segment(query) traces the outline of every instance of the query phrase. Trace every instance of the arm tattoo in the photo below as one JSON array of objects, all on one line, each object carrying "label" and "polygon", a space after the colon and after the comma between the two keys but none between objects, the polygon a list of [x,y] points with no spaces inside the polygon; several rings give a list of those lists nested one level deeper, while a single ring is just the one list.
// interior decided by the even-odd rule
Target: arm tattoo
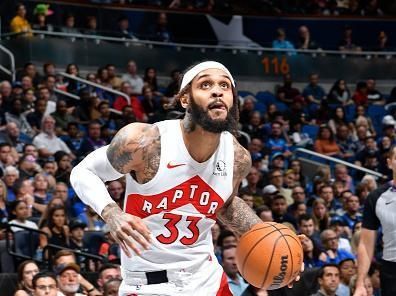
[{"label": "arm tattoo", "polygon": [[116,229],[118,224],[117,221],[117,217],[118,217],[123,213],[120,207],[115,203],[111,203],[105,207],[102,212],[101,215],[104,221],[110,225],[108,226],[112,228],[110,229]]},{"label": "arm tattoo", "polygon": [[236,139],[234,137],[234,143],[233,141],[234,149],[234,173],[233,177],[234,181],[234,187],[239,186],[239,183],[246,177],[250,170],[252,164],[251,159],[250,153],[238,143]]},{"label": "arm tattoo", "polygon": [[[157,128],[149,125],[142,129],[137,137],[133,138],[128,135],[128,130],[126,129],[120,131],[113,139],[107,151],[107,156],[110,162],[118,172],[128,174],[133,169],[131,163],[135,161],[144,164],[143,171],[135,172],[140,182],[146,182],[154,176],[158,169],[160,157],[160,134]],[[139,156],[141,159],[134,159]]]},{"label": "arm tattoo", "polygon": [[125,168],[128,163],[133,160],[131,151],[127,151],[128,139],[128,135],[127,130],[123,129],[114,137],[111,143],[108,148],[107,152],[107,156],[109,160],[112,165],[118,172],[122,173],[126,173]]},{"label": "arm tattoo", "polygon": [[234,177],[233,175],[234,190],[233,194],[226,203],[223,208],[219,211],[218,218],[222,223],[228,225],[237,235],[241,235],[250,229],[254,225],[262,222],[260,218],[255,213],[243,200],[236,196],[240,183],[246,176],[249,172],[251,167],[251,158],[250,153],[239,144],[234,137]]},{"label": "arm tattoo", "polygon": [[234,233],[239,236],[250,230],[254,225],[263,222],[255,213],[240,197],[234,196],[230,204],[221,209],[218,216],[219,221],[228,226],[229,226]]}]

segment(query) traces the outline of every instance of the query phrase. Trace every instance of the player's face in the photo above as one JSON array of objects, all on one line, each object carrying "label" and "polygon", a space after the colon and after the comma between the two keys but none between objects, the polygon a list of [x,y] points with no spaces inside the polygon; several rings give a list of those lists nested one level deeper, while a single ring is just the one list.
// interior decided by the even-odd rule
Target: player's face
[{"label": "player's face", "polygon": [[201,126],[204,130],[215,133],[219,133],[223,131],[230,130],[232,122],[236,120],[232,116],[233,101],[234,97],[231,81],[224,71],[217,69],[208,69],[199,73],[192,82],[189,104],[186,109],[191,115],[193,122]]}]

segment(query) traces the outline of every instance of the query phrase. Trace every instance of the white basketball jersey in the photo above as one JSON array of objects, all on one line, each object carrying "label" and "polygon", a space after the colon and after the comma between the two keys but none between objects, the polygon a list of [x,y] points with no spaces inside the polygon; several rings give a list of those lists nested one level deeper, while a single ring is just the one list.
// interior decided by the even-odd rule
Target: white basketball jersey
[{"label": "white basketball jersey", "polygon": [[129,258],[122,254],[122,266],[125,271],[145,271],[187,269],[197,266],[208,260],[216,260],[213,251],[211,228],[216,219],[216,214],[233,192],[233,169],[234,159],[233,136],[228,132],[222,132],[218,149],[207,161],[200,163],[194,160],[189,154],[183,140],[180,120],[169,120],[157,123],[161,137],[161,153],[158,171],[152,180],[144,184],[138,184],[129,174],[127,177],[124,210],[128,213],[142,218],[151,231],[153,240],[150,250],[143,251],[142,255]]}]

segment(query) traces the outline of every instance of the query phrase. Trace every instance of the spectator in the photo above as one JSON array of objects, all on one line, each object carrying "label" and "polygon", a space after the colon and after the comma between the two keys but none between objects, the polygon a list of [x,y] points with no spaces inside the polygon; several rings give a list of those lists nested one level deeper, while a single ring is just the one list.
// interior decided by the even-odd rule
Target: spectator
[{"label": "spectator", "polygon": [[260,176],[260,172],[254,167],[252,167],[249,173],[246,178],[247,182],[247,185],[243,187],[239,191],[241,195],[246,194],[253,196],[254,200],[260,202],[261,199],[261,205],[262,203],[262,199],[263,193],[262,188],[259,187]]},{"label": "spectator", "polygon": [[340,283],[336,292],[338,296],[349,296],[351,295],[350,286],[349,286],[351,278],[356,274],[356,265],[354,260],[350,258],[348,258],[343,260],[338,264],[340,272]]},{"label": "spectator", "polygon": [[4,169],[4,173],[3,180],[7,187],[7,196],[6,200],[9,201],[14,201],[16,197],[15,194],[14,190],[14,186],[19,178],[19,171],[16,167],[12,166],[8,166]]},{"label": "spectator", "polygon": [[340,123],[337,128],[336,135],[336,142],[340,149],[340,154],[341,158],[347,161],[351,161],[351,162],[355,159],[357,151],[357,146],[350,133],[350,130],[346,124],[344,124]]},{"label": "spectator", "polygon": [[32,35],[31,30],[31,26],[26,18],[26,7],[22,3],[18,3],[16,6],[16,13],[15,17],[11,20],[10,27],[11,32],[16,33],[25,33],[25,36],[27,36],[31,37]]},{"label": "spectator", "polygon": [[33,281],[34,296],[57,296],[58,294],[58,286],[55,275],[51,273],[45,272],[40,272],[34,276]]},{"label": "spectator", "polygon": [[320,287],[317,293],[310,295],[313,296],[337,296],[336,292],[340,282],[340,274],[338,265],[334,264],[327,264],[323,266],[322,266],[319,272],[318,277],[318,282]]},{"label": "spectator", "polygon": [[47,31],[50,32],[54,31],[54,29],[52,25],[47,23],[47,17],[53,14],[53,11],[49,9],[49,5],[47,4],[37,4],[35,8],[34,9],[33,14],[35,15],[36,19],[35,23],[32,26],[33,30]]},{"label": "spectator", "polygon": [[120,88],[122,81],[122,80],[117,74],[115,65],[111,64],[108,64],[104,67],[107,69],[110,83],[114,89],[120,89]]},{"label": "spectator", "polygon": [[144,83],[142,79],[137,73],[137,66],[135,61],[131,60],[128,62],[127,69],[127,74],[122,75],[122,79],[124,82],[128,82],[131,88],[131,92],[130,95],[141,95],[142,93],[142,89],[144,85]]},{"label": "spectator", "polygon": [[327,229],[328,229],[330,220],[329,215],[327,208],[326,203],[322,198],[318,198],[313,201],[312,208],[312,213],[315,226],[315,229],[321,232]]},{"label": "spectator", "polygon": [[295,48],[293,44],[290,41],[286,40],[286,34],[284,29],[282,28],[278,28],[276,32],[277,33],[277,37],[272,43],[272,48],[277,49],[286,49],[289,54],[296,54]]},{"label": "spectator", "polygon": [[108,190],[109,193],[112,199],[121,206],[122,204],[123,206],[124,195],[125,191],[123,183],[122,183],[118,180],[113,180],[115,181],[110,181],[107,186]]},{"label": "spectator", "polygon": [[384,99],[382,94],[376,89],[376,81],[373,79],[369,79],[366,81],[367,89],[367,95],[368,103],[371,104],[380,105],[384,105],[385,103],[385,99]]},{"label": "spectator", "polygon": [[352,232],[352,230],[357,222],[361,222],[362,220],[362,215],[363,214],[359,213],[360,208],[360,204],[359,199],[356,195],[352,195],[350,196],[344,200],[345,204],[344,208],[346,213],[342,216],[343,219],[345,223],[349,228]]},{"label": "spectator", "polygon": [[331,263],[338,264],[342,261],[348,258],[353,260],[355,259],[354,255],[348,252],[343,249],[338,249],[339,243],[339,239],[335,232],[333,230],[327,229],[321,233],[321,239],[324,250],[327,256],[326,263]]},{"label": "spectator", "polygon": [[57,151],[54,155],[55,160],[57,164],[57,168],[56,172],[54,176],[57,182],[62,182],[65,184],[69,184],[70,172],[71,172],[73,165],[72,167],[70,156],[66,153],[62,151]]},{"label": "spectator", "polygon": [[48,102],[44,99],[38,99],[36,100],[34,105],[35,107],[33,112],[28,113],[26,117],[28,122],[32,128],[35,134],[39,133],[41,128],[42,120],[46,111]]},{"label": "spectator", "polygon": [[127,105],[122,108],[122,114],[120,119],[116,120],[117,129],[120,129],[125,126],[129,124],[137,121],[135,115],[131,106]]},{"label": "spectator", "polygon": [[307,214],[305,214],[298,217],[298,224],[299,234],[303,234],[312,240],[314,244],[315,245],[319,247],[321,246],[320,236],[320,232],[316,229],[315,230],[315,225],[314,220],[312,216]]},{"label": "spectator", "polygon": [[111,279],[104,284],[104,289],[103,296],[117,296],[118,294],[119,288],[121,284],[121,280],[117,279]]},{"label": "spectator", "polygon": [[330,225],[330,229],[334,231],[339,239],[338,240],[338,250],[342,249],[350,253],[352,253],[353,252],[351,244],[350,239],[352,236],[352,232],[342,218],[343,217],[335,216],[331,219]]},{"label": "spectator", "polygon": [[362,51],[362,48],[354,43],[352,37],[352,29],[350,26],[346,26],[344,29],[343,36],[342,40],[339,43],[339,47],[337,48],[341,51],[347,51],[358,52]]},{"label": "spectator", "polygon": [[78,152],[79,157],[84,157],[89,154],[89,153],[106,145],[106,143],[101,137],[101,127],[100,123],[96,121],[93,121],[89,123],[88,128],[88,132],[86,136],[87,137],[84,137],[79,149]]},{"label": "spectator", "polygon": [[27,227],[33,229],[37,230],[38,229],[37,224],[31,221],[27,220],[30,217],[31,213],[29,210],[28,206],[25,201],[19,200],[17,200],[12,203],[11,207],[11,211],[15,218],[13,220],[9,221],[9,225],[11,225],[11,229],[13,233],[20,231],[24,231],[26,229],[18,227],[19,226]]},{"label": "spectator", "polygon": [[130,29],[129,26],[129,21],[128,17],[124,16],[121,16],[118,20],[118,27],[116,31],[113,35],[118,38],[129,39],[134,40],[138,40]]},{"label": "spectator", "polygon": [[71,263],[63,265],[57,266],[56,271],[59,290],[63,295],[68,296],[82,296],[85,294],[77,293],[80,287],[79,279],[80,275],[80,267],[75,263]]},{"label": "spectator", "polygon": [[337,181],[341,182],[344,186],[343,191],[350,190],[348,191],[354,192],[355,190],[352,177],[348,174],[348,170],[346,166],[342,164],[336,164],[335,167],[334,171],[335,181]]},{"label": "spectator", "polygon": [[379,7],[378,0],[368,0],[370,1],[366,1],[366,5],[364,7],[361,11],[361,15],[364,16],[372,17],[375,16],[382,16],[384,15],[383,11]]},{"label": "spectator", "polygon": [[56,111],[50,114],[54,119],[55,120],[55,124],[57,131],[57,135],[61,135],[66,133],[68,123],[75,121],[75,118],[70,114],[69,113],[67,107],[67,102],[63,100],[58,100],[56,104]]},{"label": "spectator", "polygon": [[34,134],[32,128],[28,122],[25,115],[22,112],[22,103],[21,99],[15,98],[13,102],[12,101],[11,109],[7,112],[5,112],[5,119],[6,123],[14,122],[20,130],[22,132],[28,135],[29,136],[33,136]]},{"label": "spectator", "polygon": [[46,235],[40,235],[40,248],[42,249],[49,243],[62,247],[68,248],[70,240],[70,232],[67,221],[66,209],[62,205],[61,207],[55,206],[49,210],[47,225],[40,230],[44,232],[48,235],[48,240]]},{"label": "spectator", "polygon": [[391,51],[391,48],[388,41],[388,36],[385,31],[380,31],[378,35],[378,42],[375,48],[374,47],[374,51]]},{"label": "spectator", "polygon": [[170,74],[171,81],[169,83],[164,93],[165,96],[168,97],[172,98],[178,93],[179,89],[179,81],[181,73],[182,72],[178,69],[174,69]]},{"label": "spectator", "polygon": [[43,117],[42,124],[42,131],[33,139],[33,143],[37,148],[39,152],[40,157],[46,158],[47,157],[52,156],[55,152],[59,151],[63,151],[69,154],[74,158],[74,156],[70,150],[67,146],[61,139],[56,136],[55,131],[55,121],[52,116],[47,115]]},{"label": "spectator", "polygon": [[299,36],[297,44],[297,48],[300,49],[310,49],[308,50],[318,49],[319,47],[316,41],[311,39],[310,31],[309,31],[308,27],[303,25],[299,27],[298,32]]},{"label": "spectator", "polygon": [[362,105],[366,107],[368,104],[368,92],[367,83],[365,82],[358,82],[356,88],[356,90],[352,98],[356,105]]},{"label": "spectator", "polygon": [[262,122],[261,113],[258,111],[252,111],[250,114],[249,123],[244,125],[243,124],[242,130],[248,134],[253,138],[263,139],[265,135],[265,131],[264,131]]},{"label": "spectator", "polygon": [[315,141],[314,146],[314,150],[319,153],[329,156],[335,156],[339,155],[340,151],[340,149],[335,140],[335,138],[332,130],[327,126],[321,126],[319,129],[317,138]]},{"label": "spectator", "polygon": [[271,158],[274,154],[278,152],[282,153],[285,158],[288,158],[291,154],[291,153],[289,149],[288,144],[284,137],[285,133],[285,128],[282,122],[276,121],[275,121],[271,123],[271,133],[268,139],[267,144],[267,148],[268,148],[270,152],[270,156]]},{"label": "spectator", "polygon": [[149,28],[148,35],[149,39],[151,40],[163,42],[171,42],[172,40],[172,35],[168,27],[168,26],[167,14],[163,12],[160,13],[159,13],[155,24]]},{"label": "spectator", "polygon": [[82,141],[83,141],[82,134],[79,130],[77,122],[69,122],[67,126],[67,135],[62,136],[61,138],[69,148],[73,154],[77,154],[77,152],[80,148]]},{"label": "spectator", "polygon": [[84,30],[84,34],[91,35],[100,35],[97,29],[97,20],[96,16],[92,15],[88,16],[87,15],[86,22],[86,29]]},{"label": "spectator", "polygon": [[304,89],[302,94],[306,101],[308,105],[309,111],[309,115],[311,115],[316,114],[315,118],[317,118],[317,114],[315,113],[324,100],[326,100],[326,94],[323,88],[323,87],[318,84],[319,80],[319,75],[315,73],[311,73],[309,77],[309,83]]},{"label": "spectator", "polygon": [[291,205],[293,202],[291,195],[292,192],[291,189],[287,188],[284,187],[284,179],[282,171],[278,169],[275,169],[269,172],[269,181],[270,185],[272,185],[278,190],[281,195],[285,197],[287,204],[287,205]]},{"label": "spectator", "polygon": [[353,102],[351,99],[351,95],[346,83],[345,79],[340,79],[335,82],[330,91],[327,97],[329,103],[334,104],[340,104],[343,106],[353,104]]},{"label": "spectator", "polygon": [[380,272],[380,265],[376,262],[372,262],[369,269],[368,273],[368,277],[370,278],[374,291],[373,296],[380,296],[381,294]]},{"label": "spectator", "polygon": [[324,261],[326,260],[326,256],[314,242],[311,238],[307,237],[306,236],[302,242],[304,265],[306,270],[317,267],[320,267],[324,265]]},{"label": "spectator", "polygon": [[72,14],[67,14],[64,18],[64,25],[60,28],[60,32],[70,34],[78,34],[80,33],[78,29],[75,28],[75,16]]},{"label": "spectator", "polygon": [[293,88],[292,85],[293,82],[290,73],[283,75],[283,85],[278,88],[277,93],[277,98],[281,101],[289,105],[293,103],[296,98],[296,97],[300,96],[300,92],[297,88]]},{"label": "spectator", "polygon": [[97,285],[99,289],[99,291],[103,293],[104,292],[104,288],[106,283],[111,280],[122,280],[121,275],[120,267],[119,265],[111,264],[103,264],[99,270],[98,275]]},{"label": "spectator", "polygon": [[296,175],[296,178],[302,187],[305,187],[307,182],[306,178],[303,174],[302,171],[301,164],[300,160],[296,159],[292,159],[290,163],[290,167],[289,168],[293,170]]},{"label": "spectator", "polygon": [[294,227],[298,227],[296,221],[294,217],[287,213],[287,205],[285,197],[279,194],[275,196],[274,196],[272,201],[271,204],[271,209],[273,216],[274,222],[280,223],[287,222],[291,223]]},{"label": "spectator", "polygon": [[256,213],[260,218],[263,222],[271,222],[275,221],[273,219],[272,212],[268,206],[264,205],[257,208]]},{"label": "spectator", "polygon": [[337,210],[341,208],[342,206],[334,197],[334,191],[332,185],[328,183],[319,188],[319,197],[325,201],[326,206],[328,213],[332,216],[336,214]]},{"label": "spectator", "polygon": [[345,111],[343,107],[339,106],[335,108],[332,118],[330,119],[328,123],[328,127],[332,130],[333,134],[336,134],[337,130],[337,128],[341,125],[348,125],[345,114]]},{"label": "spectator", "polygon": [[33,279],[35,275],[39,273],[39,268],[36,263],[32,260],[24,260],[18,267],[17,274],[18,280],[17,289],[14,295],[15,296],[27,296],[32,295],[35,289]]},{"label": "spectator", "polygon": [[[66,79],[67,87],[67,92],[74,93],[72,94],[77,94],[82,90],[85,85],[78,81],[73,79]],[[65,72],[70,75],[73,76],[79,77],[79,69],[77,65],[73,63],[71,63],[66,66],[66,70]]]},{"label": "spectator", "polygon": [[244,280],[239,274],[238,269],[236,263],[236,247],[230,247],[228,248],[223,248],[222,253],[222,265],[225,272],[227,276],[228,284],[233,295],[237,296],[241,296],[246,289],[247,289],[248,285]]},{"label": "spectator", "polygon": [[157,77],[157,73],[155,68],[153,67],[149,67],[145,69],[145,72],[143,80],[144,82],[144,86],[146,86],[150,88],[155,94],[156,95],[161,95],[158,91]]},{"label": "spectator", "polygon": [[[77,219],[73,219],[69,224],[70,235],[70,239],[69,248],[74,250],[78,250],[83,252],[87,252],[89,251],[87,247],[85,245],[83,240],[84,236],[84,229],[85,229],[87,225],[82,221]],[[81,260],[79,263],[82,264]],[[84,256],[83,259],[85,259]]]}]

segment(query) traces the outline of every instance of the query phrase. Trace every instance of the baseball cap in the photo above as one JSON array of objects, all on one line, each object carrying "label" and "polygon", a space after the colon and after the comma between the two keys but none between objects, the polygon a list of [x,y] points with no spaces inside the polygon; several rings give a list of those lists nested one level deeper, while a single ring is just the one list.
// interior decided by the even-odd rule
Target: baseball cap
[{"label": "baseball cap", "polygon": [[263,192],[265,194],[273,194],[279,191],[278,190],[274,185],[268,185],[264,187]]},{"label": "baseball cap", "polygon": [[65,271],[71,269],[75,270],[78,273],[80,273],[80,267],[75,263],[69,263],[65,264],[61,264],[55,267],[54,270],[55,274],[58,275],[62,274]]},{"label": "baseball cap", "polygon": [[338,216],[334,217],[331,219],[330,226],[338,225],[343,226],[345,226],[345,224],[344,220],[340,217],[336,217]]},{"label": "baseball cap", "polygon": [[69,223],[69,227],[71,231],[72,230],[79,227],[84,229],[87,225],[82,220],[78,219],[74,219]]},{"label": "baseball cap", "polygon": [[277,152],[273,154],[271,158],[271,162],[272,161],[276,158],[278,157],[282,157],[284,160],[285,158],[283,154],[284,153],[279,152]]},{"label": "baseball cap", "polygon": [[392,115],[388,115],[384,116],[384,117],[382,121],[382,124],[388,126],[395,126],[396,124],[396,122]]}]

